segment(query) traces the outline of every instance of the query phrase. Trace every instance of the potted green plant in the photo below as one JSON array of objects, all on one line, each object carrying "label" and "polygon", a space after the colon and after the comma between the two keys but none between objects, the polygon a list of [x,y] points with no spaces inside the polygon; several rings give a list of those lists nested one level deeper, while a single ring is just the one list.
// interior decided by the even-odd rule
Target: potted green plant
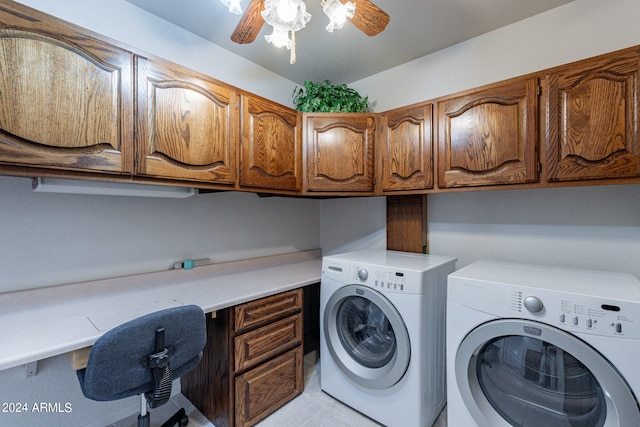
[{"label": "potted green plant", "polygon": [[305,112],[367,112],[369,107],[368,97],[363,97],[355,90],[349,87],[345,84],[337,85],[332,85],[328,79],[324,81],[315,83],[308,81],[304,81],[304,87],[296,87],[293,92],[293,101],[298,111]]}]

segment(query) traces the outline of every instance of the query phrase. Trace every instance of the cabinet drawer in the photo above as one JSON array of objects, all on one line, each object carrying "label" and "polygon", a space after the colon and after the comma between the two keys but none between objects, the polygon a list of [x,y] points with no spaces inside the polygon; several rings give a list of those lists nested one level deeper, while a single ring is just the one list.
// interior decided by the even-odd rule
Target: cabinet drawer
[{"label": "cabinet drawer", "polygon": [[239,372],[271,358],[284,350],[301,344],[303,335],[303,324],[302,315],[298,314],[287,318],[236,337],[234,342],[235,360],[235,370]]},{"label": "cabinet drawer", "polygon": [[240,305],[235,307],[235,330],[237,334],[251,328],[266,324],[278,319],[298,312],[302,310],[303,302],[303,290],[302,288],[282,293]]},{"label": "cabinet drawer", "polygon": [[235,410],[236,418],[236,426],[249,426],[253,425],[302,392],[303,388],[303,350],[300,346],[295,349],[242,375],[236,378],[235,396],[236,404]]}]

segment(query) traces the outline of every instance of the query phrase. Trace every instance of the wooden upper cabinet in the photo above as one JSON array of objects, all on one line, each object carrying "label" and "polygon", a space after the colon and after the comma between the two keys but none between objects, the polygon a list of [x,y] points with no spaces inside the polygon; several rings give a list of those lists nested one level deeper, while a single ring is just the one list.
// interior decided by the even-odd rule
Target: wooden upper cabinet
[{"label": "wooden upper cabinet", "polygon": [[367,113],[303,113],[303,122],[305,170],[304,176],[305,182],[304,189],[309,192],[341,192],[345,193],[356,192],[373,192],[374,184],[374,151],[376,115]]},{"label": "wooden upper cabinet", "polygon": [[102,42],[62,22],[14,3],[7,3],[0,9],[0,163],[7,165],[90,172],[131,173],[133,169],[133,123],[132,54]]},{"label": "wooden upper cabinet", "polygon": [[242,131],[240,169],[240,185],[244,186],[296,191],[300,189],[302,169],[301,165],[302,135],[301,114],[294,110],[257,97],[242,95]]},{"label": "wooden upper cabinet", "polygon": [[431,103],[422,105],[402,108],[382,113],[381,118],[381,152],[382,172],[381,183],[382,191],[386,192],[408,190],[419,190],[433,187],[433,159],[432,136],[432,113],[433,107]]},{"label": "wooden upper cabinet", "polygon": [[538,87],[536,79],[528,78],[510,81],[458,96],[443,98],[438,104],[439,126],[438,187],[453,187],[527,183],[537,181],[537,125]]},{"label": "wooden upper cabinet", "polygon": [[639,56],[635,52],[625,55],[607,55],[573,64],[565,70],[547,76],[546,120],[547,180],[552,181],[563,181],[631,177],[640,177],[640,148],[638,144],[638,96]]},{"label": "wooden upper cabinet", "polygon": [[137,174],[155,177],[212,183],[234,184],[236,180],[237,158],[236,149],[239,137],[239,118],[236,91],[205,76],[173,64],[138,57],[136,61],[137,75],[137,114],[136,118]]}]

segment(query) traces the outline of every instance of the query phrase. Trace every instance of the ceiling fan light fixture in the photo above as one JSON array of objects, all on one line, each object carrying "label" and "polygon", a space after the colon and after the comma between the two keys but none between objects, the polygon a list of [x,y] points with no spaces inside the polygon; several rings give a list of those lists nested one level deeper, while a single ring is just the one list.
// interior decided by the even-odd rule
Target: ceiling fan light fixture
[{"label": "ceiling fan light fixture", "polygon": [[243,12],[240,6],[240,0],[220,0],[223,5],[228,8],[229,12],[236,14],[242,14]]},{"label": "ceiling fan light fixture", "polygon": [[355,12],[356,4],[352,2],[343,3],[339,0],[323,0],[322,3],[323,12],[329,17],[330,21],[325,29],[329,32],[333,32],[334,29],[342,29],[347,19],[353,18]]},{"label": "ceiling fan light fixture", "polygon": [[265,0],[264,5],[264,9],[261,14],[265,22],[275,28],[285,28],[294,32],[304,28],[311,18],[310,14],[306,12],[306,4],[301,0]]},{"label": "ceiling fan light fixture", "polygon": [[291,50],[291,40],[289,37],[289,33],[288,29],[272,27],[273,31],[270,35],[265,35],[265,40],[279,48],[284,47]]}]

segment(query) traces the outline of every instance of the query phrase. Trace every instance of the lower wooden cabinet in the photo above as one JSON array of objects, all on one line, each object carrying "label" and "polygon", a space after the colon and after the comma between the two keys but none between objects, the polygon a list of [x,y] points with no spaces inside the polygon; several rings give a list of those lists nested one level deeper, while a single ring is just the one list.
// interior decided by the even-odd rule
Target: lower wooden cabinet
[{"label": "lower wooden cabinet", "polygon": [[302,346],[298,346],[293,350],[245,373],[236,377],[235,392],[235,402],[236,426],[249,426],[253,425],[267,416],[282,405],[301,393],[303,389],[303,376],[298,374],[303,369],[303,353]]},{"label": "lower wooden cabinet", "polygon": [[215,316],[207,319],[207,342],[201,363],[192,371],[181,378],[182,392],[216,427],[237,426],[252,426],[298,395],[303,392],[303,341],[304,337],[303,318],[303,289],[297,289],[250,302],[217,312]]}]

